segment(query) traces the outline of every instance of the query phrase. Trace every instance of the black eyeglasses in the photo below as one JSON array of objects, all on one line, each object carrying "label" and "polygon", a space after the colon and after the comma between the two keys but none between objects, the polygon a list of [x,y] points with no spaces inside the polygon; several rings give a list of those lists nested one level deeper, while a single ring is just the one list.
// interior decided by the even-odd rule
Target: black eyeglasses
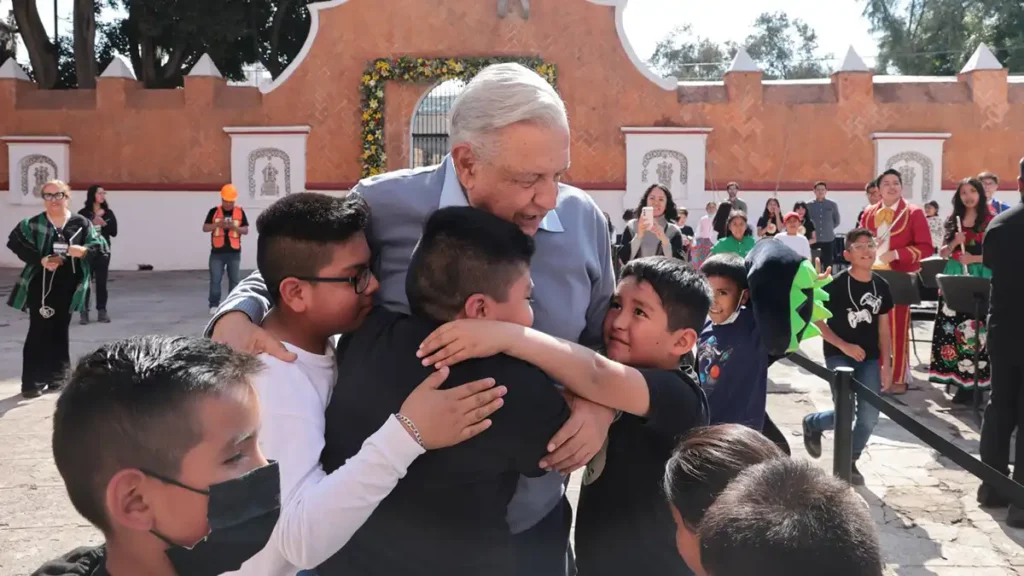
[{"label": "black eyeglasses", "polygon": [[299,280],[310,282],[333,283],[348,283],[352,285],[356,294],[362,294],[369,286],[372,276],[372,271],[368,268],[364,268],[358,272],[356,276],[348,277],[322,277],[292,276]]},{"label": "black eyeglasses", "polygon": [[55,201],[64,200],[68,196],[63,192],[56,193],[42,193],[42,199],[50,201]]}]

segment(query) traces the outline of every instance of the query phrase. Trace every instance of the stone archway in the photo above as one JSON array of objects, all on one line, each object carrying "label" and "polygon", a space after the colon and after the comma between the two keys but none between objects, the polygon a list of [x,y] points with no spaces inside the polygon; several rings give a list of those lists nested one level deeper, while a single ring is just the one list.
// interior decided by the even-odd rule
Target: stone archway
[{"label": "stone archway", "polygon": [[465,87],[465,80],[455,79],[437,82],[431,89],[424,93],[411,117],[410,132],[409,167],[414,168],[439,164],[449,150],[448,132],[449,128],[449,113],[454,102]]}]

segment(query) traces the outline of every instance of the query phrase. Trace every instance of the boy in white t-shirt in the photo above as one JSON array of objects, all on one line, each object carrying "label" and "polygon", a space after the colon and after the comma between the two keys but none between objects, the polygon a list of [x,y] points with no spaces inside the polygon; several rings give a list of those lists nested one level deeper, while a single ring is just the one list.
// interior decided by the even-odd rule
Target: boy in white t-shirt
[{"label": "boy in white t-shirt", "polygon": [[812,255],[809,240],[799,231],[802,224],[802,219],[798,213],[794,212],[789,212],[784,219],[785,233],[774,236],[774,240],[784,243],[790,248],[806,259],[810,260]]},{"label": "boy in white t-shirt", "polygon": [[434,373],[407,398],[397,415],[391,417],[346,464],[327,476],[319,461],[324,444],[325,412],[338,376],[330,337],[357,330],[371,310],[378,283],[370,269],[371,254],[364,231],[369,220],[369,206],[359,195],[337,198],[312,192],[288,195],[267,208],[258,219],[257,263],[270,291],[274,306],[262,326],[297,357],[289,363],[261,353],[260,357],[267,369],[253,380],[261,405],[260,447],[268,459],[278,461],[281,479],[281,516],[268,545],[236,573],[240,575],[292,576],[300,569],[313,568],[340,550],[405,475],[408,467],[424,450],[450,446],[480,433],[491,424],[485,418],[500,407],[505,390],[487,379],[444,391],[438,389],[447,376],[447,370]]}]

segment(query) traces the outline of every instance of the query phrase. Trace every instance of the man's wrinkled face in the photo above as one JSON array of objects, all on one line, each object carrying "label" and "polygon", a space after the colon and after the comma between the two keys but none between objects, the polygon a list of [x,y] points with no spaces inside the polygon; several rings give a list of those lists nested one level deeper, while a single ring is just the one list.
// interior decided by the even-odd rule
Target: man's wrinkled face
[{"label": "man's wrinkled face", "polygon": [[567,128],[551,128],[524,122],[502,128],[492,135],[481,156],[467,144],[457,144],[451,151],[460,182],[463,186],[470,204],[516,224],[525,233],[532,236],[537,232],[544,217],[556,207],[559,182],[569,168],[570,137]]}]

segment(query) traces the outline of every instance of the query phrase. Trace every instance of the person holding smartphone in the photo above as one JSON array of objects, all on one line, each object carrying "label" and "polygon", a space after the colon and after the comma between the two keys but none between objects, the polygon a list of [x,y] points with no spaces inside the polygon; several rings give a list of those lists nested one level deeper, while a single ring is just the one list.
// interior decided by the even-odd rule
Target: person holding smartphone
[{"label": "person holding smartphone", "polygon": [[618,253],[619,260],[623,264],[637,258],[663,255],[685,260],[686,258],[683,234],[675,223],[679,217],[677,208],[668,189],[660,184],[655,184],[648,188],[642,196],[636,211],[638,217],[627,222]]},{"label": "person holding smartphone", "polygon": [[22,396],[26,398],[39,397],[44,390],[58,391],[70,364],[69,351],[69,326],[73,313],[83,310],[94,261],[108,253],[107,243],[88,219],[69,210],[70,188],[63,181],[53,180],[43,186],[40,192],[46,208],[42,213],[22,220],[9,235],[7,247],[24,262],[25,266],[8,301],[9,306],[29,313],[30,323],[23,350],[22,379]]}]

